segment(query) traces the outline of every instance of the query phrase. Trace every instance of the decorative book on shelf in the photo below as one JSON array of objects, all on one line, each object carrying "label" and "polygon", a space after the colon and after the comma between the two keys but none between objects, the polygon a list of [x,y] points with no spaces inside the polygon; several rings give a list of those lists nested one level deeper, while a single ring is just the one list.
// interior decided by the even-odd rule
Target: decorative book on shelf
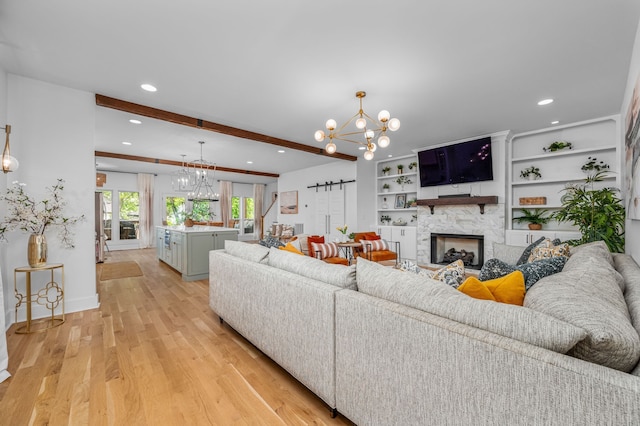
[{"label": "decorative book on shelf", "polygon": [[544,205],[548,202],[546,197],[520,197],[519,200],[519,204],[522,205]]}]

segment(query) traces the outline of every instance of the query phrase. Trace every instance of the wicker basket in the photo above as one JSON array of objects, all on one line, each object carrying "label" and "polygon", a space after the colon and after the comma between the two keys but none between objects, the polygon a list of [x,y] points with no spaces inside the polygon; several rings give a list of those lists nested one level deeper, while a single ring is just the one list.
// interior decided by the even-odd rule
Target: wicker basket
[{"label": "wicker basket", "polygon": [[545,205],[547,201],[546,197],[520,197],[519,200],[519,204],[522,205]]}]

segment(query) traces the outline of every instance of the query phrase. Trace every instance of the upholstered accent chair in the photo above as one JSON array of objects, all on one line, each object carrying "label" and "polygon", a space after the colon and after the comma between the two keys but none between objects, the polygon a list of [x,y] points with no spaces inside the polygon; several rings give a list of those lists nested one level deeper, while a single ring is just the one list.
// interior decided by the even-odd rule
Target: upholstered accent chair
[{"label": "upholstered accent chair", "polygon": [[354,256],[364,257],[368,260],[376,262],[394,260],[397,264],[400,259],[400,246],[399,242],[388,241],[381,239],[381,237],[374,232],[361,232],[359,233],[355,233],[354,241],[362,243],[362,247],[354,251]]},{"label": "upholstered accent chair", "polygon": [[347,266],[349,265],[349,259],[340,256],[340,252],[335,243],[325,243],[324,236],[316,236],[312,235],[307,237],[308,248],[308,252],[310,256],[320,259],[327,263],[340,264]]}]

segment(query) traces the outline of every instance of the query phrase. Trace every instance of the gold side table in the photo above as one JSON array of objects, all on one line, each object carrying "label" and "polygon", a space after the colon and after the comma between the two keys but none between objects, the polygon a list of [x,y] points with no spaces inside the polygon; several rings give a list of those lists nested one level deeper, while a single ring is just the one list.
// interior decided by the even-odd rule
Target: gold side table
[{"label": "gold side table", "polygon": [[[28,266],[19,267],[14,269],[14,291],[17,302],[15,308],[15,317],[17,322],[18,309],[24,302],[26,305],[26,324],[19,327],[16,331],[17,334],[24,334],[43,331],[63,324],[65,320],[64,313],[64,265],[60,263],[56,264],[47,264],[41,267],[36,268]],[[31,283],[31,274],[34,272],[42,272],[45,271],[50,271],[50,280],[43,288],[36,293],[32,294]],[[45,307],[51,311],[51,316],[32,323],[32,301],[38,304]],[[17,284],[17,273],[25,273],[25,295],[18,291]],[[58,269],[60,273],[60,283],[55,281],[54,273]],[[56,316],[55,311],[61,305],[61,313]]]}]

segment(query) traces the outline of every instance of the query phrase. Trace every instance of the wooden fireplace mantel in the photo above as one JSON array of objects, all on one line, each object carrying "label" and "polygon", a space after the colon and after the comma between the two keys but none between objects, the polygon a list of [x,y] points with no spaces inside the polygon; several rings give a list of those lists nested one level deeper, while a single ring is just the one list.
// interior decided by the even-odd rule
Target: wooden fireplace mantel
[{"label": "wooden fireplace mantel", "polygon": [[480,209],[480,213],[484,215],[484,206],[487,204],[498,204],[498,196],[474,196],[472,197],[450,197],[431,199],[425,199],[417,200],[417,205],[422,206],[427,206],[431,209],[431,214],[434,214],[434,206],[459,205],[477,204]]}]

